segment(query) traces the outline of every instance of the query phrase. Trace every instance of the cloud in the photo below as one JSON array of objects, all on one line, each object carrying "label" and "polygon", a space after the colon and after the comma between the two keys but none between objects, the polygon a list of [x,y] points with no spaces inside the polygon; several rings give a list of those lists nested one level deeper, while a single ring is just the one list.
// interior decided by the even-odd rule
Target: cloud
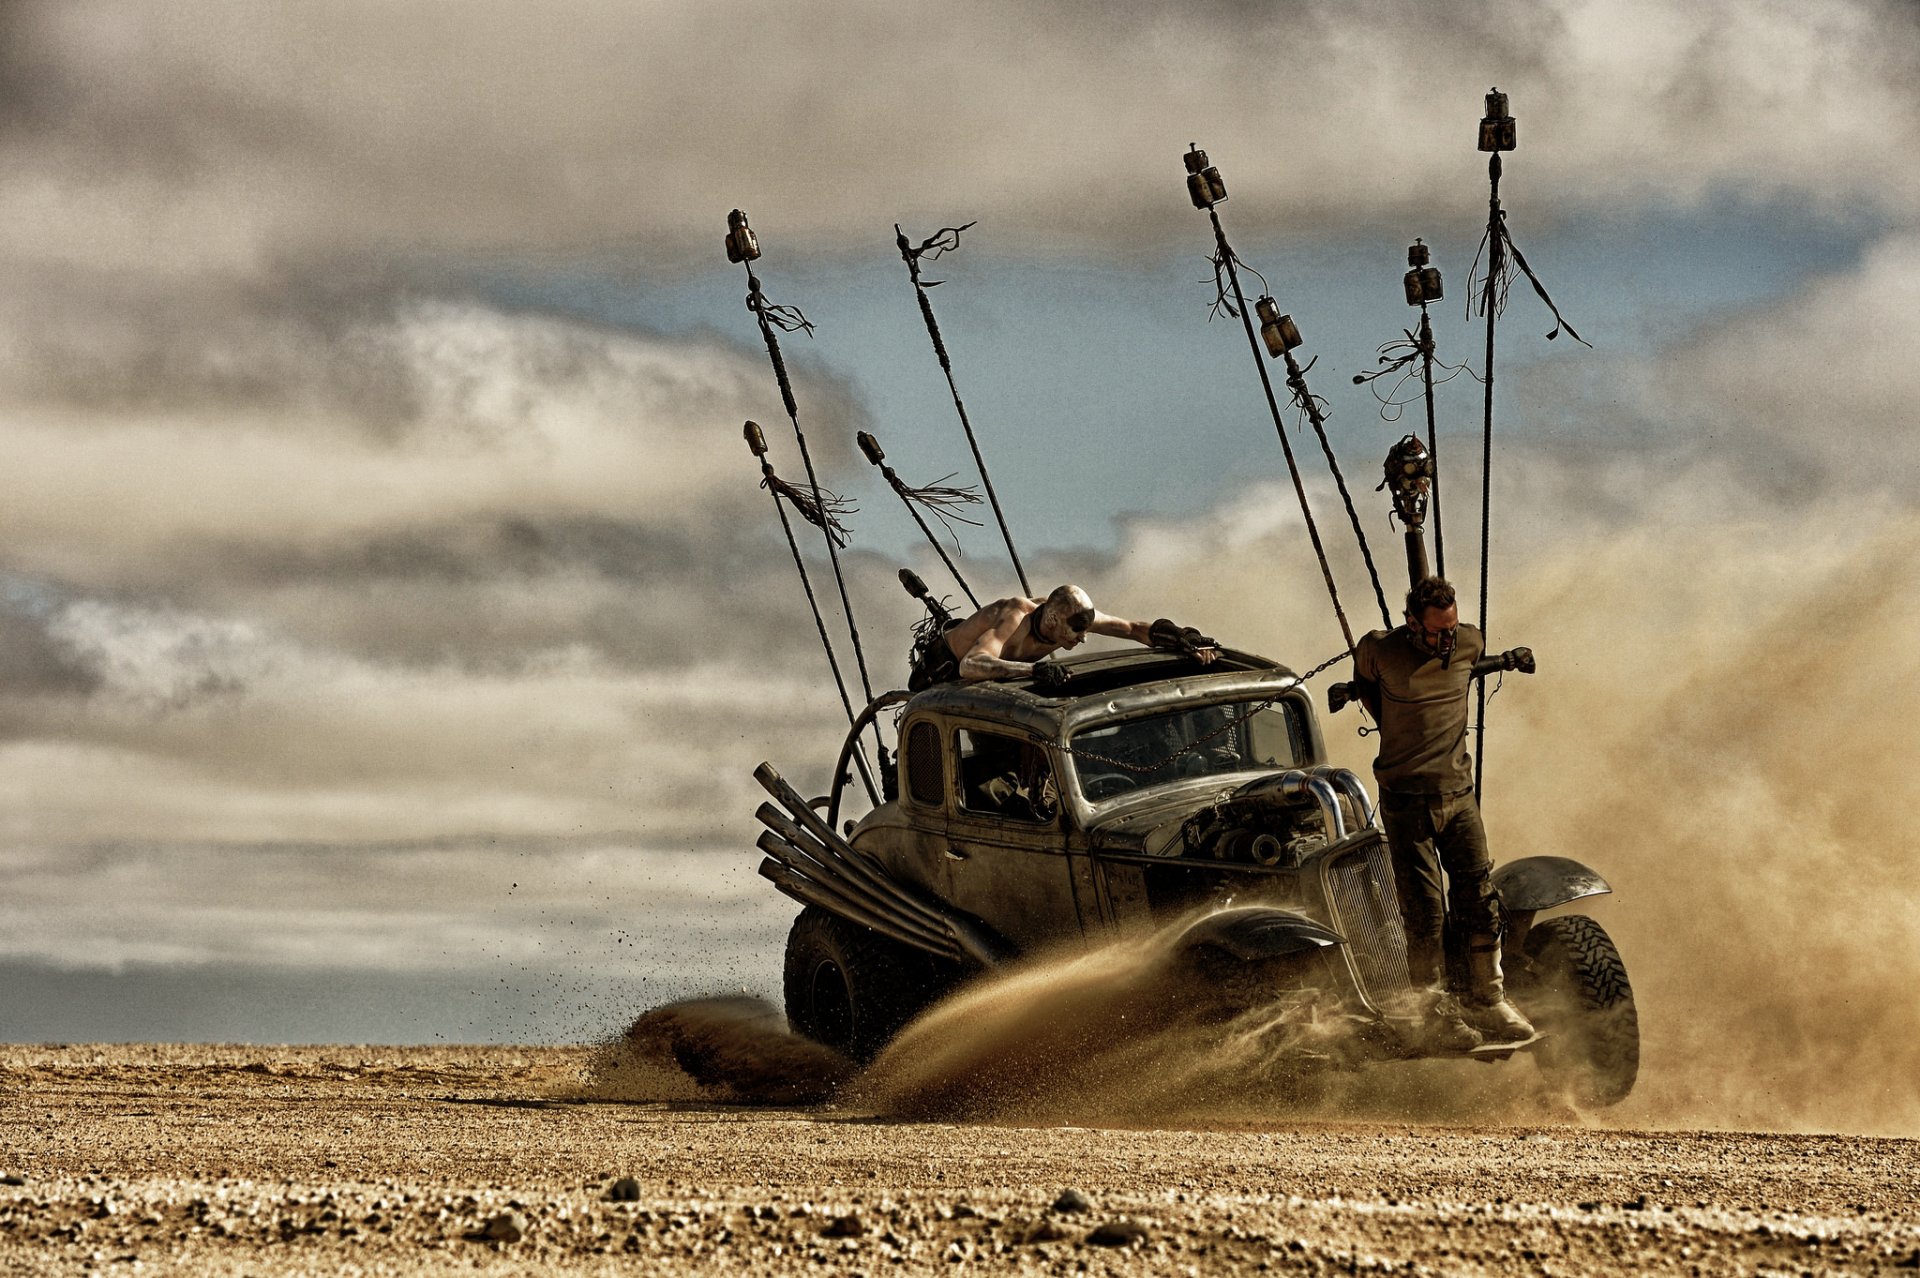
[{"label": "cloud", "polygon": [[[490,518],[652,515],[656,520],[719,519],[749,500],[744,492],[718,511],[697,498],[738,491],[751,463],[737,439],[740,419],[767,407],[773,388],[743,354],[710,341],[667,339],[433,298],[394,303],[392,311],[319,335],[297,303],[223,314],[217,325],[128,323],[116,312],[95,317],[99,330],[24,362],[4,448],[22,480],[23,499],[6,514],[5,531],[29,560],[37,540],[65,541],[89,510],[113,506],[117,518],[94,536],[118,536],[128,552],[164,533],[170,540],[210,539],[244,526],[251,541],[317,543],[434,523]],[[827,422],[849,410],[828,386],[822,396]]]},{"label": "cloud", "polygon": [[[776,947],[791,911],[752,871],[757,858],[747,851],[730,858],[599,840],[502,838],[342,845],[95,844],[13,858],[8,899],[0,908],[0,960],[114,972],[136,965],[196,966],[214,964],[418,974],[538,968],[602,980],[641,977],[723,961],[740,963]],[[304,908],[285,910],[281,895],[298,896]]]},{"label": "cloud", "polygon": [[[168,326],[159,311],[78,306],[16,349],[0,440],[12,495],[0,517],[9,570],[0,619],[8,634],[0,696],[16,846],[196,839],[236,842],[640,833],[675,846],[722,847],[752,806],[746,770],[725,765],[721,750],[777,733],[828,759],[837,744],[831,693],[819,703],[818,660],[783,544],[738,429],[748,415],[779,421],[778,399],[762,364],[712,338],[669,338],[448,298],[391,294],[340,313],[306,295],[249,297],[229,312],[192,289],[193,307]],[[860,410],[843,385],[803,369],[797,374],[822,464],[840,463]],[[827,590],[816,538],[803,525],[810,567]],[[880,562],[849,555],[871,593]],[[794,471],[792,444],[774,433],[775,460]]]},{"label": "cloud", "polygon": [[1753,468],[1807,474],[1806,491],[1855,490],[1894,481],[1915,452],[1911,427],[1915,387],[1911,355],[1920,333],[1911,300],[1920,284],[1920,237],[1902,232],[1873,244],[1856,271],[1815,281],[1799,295],[1724,324],[1665,354],[1650,392],[1668,411],[1700,423],[1696,433],[1710,447],[1744,454]]},{"label": "cloud", "polygon": [[1920,143],[1911,7],[1865,2],[1794,6],[1555,3],[1476,16],[1403,4],[968,6],[929,22],[911,9],[867,2],[799,10],[767,3],[626,5],[582,0],[534,15],[509,5],[466,5],[455,23],[438,6],[350,4],[300,11],[200,0],[164,14],[122,2],[28,6],[16,13],[0,251],[19,261],[170,275],[258,277],[289,261],[546,248],[660,266],[715,262],[726,209],[749,207],[774,245],[867,246],[895,219],[986,218],[1014,242],[1058,252],[1063,214],[1085,245],[1138,243],[1188,226],[1177,155],[1196,139],[1226,168],[1238,226],[1311,232],[1441,210],[1471,217],[1481,172],[1470,142],[1490,82],[1512,94],[1538,215],[1692,205],[1716,192],[1912,218],[1920,182],[1901,160]]}]

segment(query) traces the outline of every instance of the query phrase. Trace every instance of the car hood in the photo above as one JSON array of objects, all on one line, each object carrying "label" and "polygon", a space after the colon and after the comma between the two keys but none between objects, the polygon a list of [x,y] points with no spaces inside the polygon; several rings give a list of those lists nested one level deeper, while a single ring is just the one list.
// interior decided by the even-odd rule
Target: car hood
[{"label": "car hood", "polygon": [[1176,843],[1180,826],[1195,813],[1231,796],[1247,779],[1243,774],[1224,784],[1218,777],[1199,782],[1171,785],[1096,815],[1086,823],[1090,844],[1096,849],[1151,855],[1178,854],[1167,850]]}]

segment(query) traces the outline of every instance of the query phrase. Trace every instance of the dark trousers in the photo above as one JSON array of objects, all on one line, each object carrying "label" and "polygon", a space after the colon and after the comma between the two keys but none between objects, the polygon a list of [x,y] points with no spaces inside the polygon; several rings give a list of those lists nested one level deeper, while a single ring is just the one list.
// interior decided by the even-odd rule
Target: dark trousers
[{"label": "dark trousers", "polygon": [[1382,792],[1380,810],[1394,865],[1399,901],[1407,933],[1410,976],[1416,987],[1438,984],[1443,974],[1447,933],[1451,929],[1458,947],[1475,936],[1498,936],[1501,922],[1498,896],[1490,880],[1491,862],[1483,823],[1471,790],[1454,795],[1423,795]]}]

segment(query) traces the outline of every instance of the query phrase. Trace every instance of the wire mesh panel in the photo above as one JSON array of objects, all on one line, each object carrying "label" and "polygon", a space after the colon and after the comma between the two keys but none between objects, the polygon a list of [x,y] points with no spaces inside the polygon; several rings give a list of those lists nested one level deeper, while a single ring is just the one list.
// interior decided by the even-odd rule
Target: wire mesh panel
[{"label": "wire mesh panel", "polygon": [[1406,936],[1399,906],[1390,854],[1384,837],[1377,833],[1338,856],[1327,868],[1326,879],[1335,925],[1347,937],[1348,949],[1368,999],[1376,1005],[1390,1002],[1410,990]]}]

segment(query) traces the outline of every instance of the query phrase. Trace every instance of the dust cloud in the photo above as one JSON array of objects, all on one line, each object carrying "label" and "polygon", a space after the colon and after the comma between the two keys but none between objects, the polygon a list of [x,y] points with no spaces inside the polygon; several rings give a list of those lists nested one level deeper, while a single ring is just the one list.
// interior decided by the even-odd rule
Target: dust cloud
[{"label": "dust cloud", "polygon": [[644,1012],[619,1038],[603,1044],[589,1068],[586,1093],[591,1098],[638,1102],[717,1101],[773,1105],[818,1103],[831,1097],[854,1071],[854,1064],[832,1050],[788,1031],[782,1014],[762,999],[740,996],[679,1001]]},{"label": "dust cloud", "polygon": [[847,1090],[848,1103],[900,1118],[1068,1123],[1091,1126],[1264,1123],[1280,1118],[1362,1118],[1417,1121],[1549,1121],[1568,1116],[1569,1111],[1526,1062],[1366,1062],[1360,1020],[1297,989],[1223,1016],[1211,1015],[1199,993],[1210,984],[1177,945],[1190,918],[1147,937],[1112,944],[1071,958],[1037,963],[962,991],[909,1025]]},{"label": "dust cloud", "polygon": [[1920,599],[1909,586],[1920,516],[1863,505],[1787,519],[1644,527],[1577,554],[1563,549],[1515,577],[1498,643],[1530,642],[1541,655],[1541,674],[1527,687],[1510,686],[1489,711],[1487,816],[1497,858],[1547,852],[1580,858],[1607,874],[1617,893],[1594,910],[1618,941],[1635,984],[1645,1047],[1640,1085],[1616,1115],[1626,1122],[1912,1135],[1920,1132],[1920,854],[1920,815],[1911,778],[1920,712]]},{"label": "dust cloud", "polygon": [[[1920,514],[1883,484],[1828,488],[1763,449],[1702,457],[1579,455],[1510,447],[1496,494],[1490,647],[1532,646],[1540,673],[1508,676],[1488,702],[1484,810],[1496,862],[1537,854],[1573,856],[1604,874],[1615,894],[1580,904],[1616,939],[1635,987],[1644,1049],[1639,1083],[1609,1123],[1920,1135],[1920,813],[1912,780],[1920,699],[1920,596],[1910,588]],[[1206,525],[1140,521],[1094,597],[1157,602],[1228,640],[1304,667],[1343,646],[1287,495],[1266,487],[1223,505]],[[1449,568],[1470,621],[1479,611],[1471,488],[1449,495]],[[1373,748],[1350,711],[1323,719],[1331,759],[1369,779]],[[1372,624],[1357,557],[1334,564],[1358,626]],[[1838,459],[1860,449],[1839,425],[1806,444]],[[1768,497],[1759,470],[1796,490]],[[1338,510],[1327,488],[1312,493],[1317,510]]]}]

